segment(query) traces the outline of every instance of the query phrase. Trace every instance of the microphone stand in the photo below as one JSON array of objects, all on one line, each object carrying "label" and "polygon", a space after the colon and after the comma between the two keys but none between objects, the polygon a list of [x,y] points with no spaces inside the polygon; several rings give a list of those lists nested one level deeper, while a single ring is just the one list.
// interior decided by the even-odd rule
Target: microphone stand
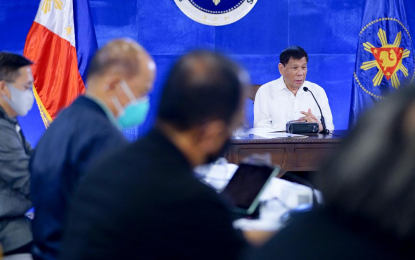
[{"label": "microphone stand", "polygon": [[327,135],[328,134],[330,134],[330,132],[326,127],[326,125],[325,120],[318,102],[317,101],[314,95],[311,90],[310,91],[307,87],[303,87],[304,91],[309,92],[311,93],[319,109],[321,116],[321,123],[323,127],[323,130],[319,132],[319,133]]}]

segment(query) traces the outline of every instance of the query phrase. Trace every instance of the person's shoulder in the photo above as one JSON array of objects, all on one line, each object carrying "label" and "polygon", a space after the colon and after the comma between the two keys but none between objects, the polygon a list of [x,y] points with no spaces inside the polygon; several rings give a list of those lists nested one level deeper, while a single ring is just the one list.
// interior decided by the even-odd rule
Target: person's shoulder
[{"label": "person's shoulder", "polygon": [[61,112],[45,132],[41,139],[40,144],[42,143],[42,139],[53,139],[60,138],[68,140],[75,138],[79,141],[86,139],[92,140],[92,138],[97,138],[114,137],[122,140],[122,134],[111,122],[105,115],[95,111],[91,111],[87,108],[79,107],[75,103]]},{"label": "person's shoulder", "polygon": [[20,146],[20,141],[16,142],[17,139],[18,141],[18,135],[16,134],[16,130],[14,125],[10,122],[4,119],[0,119],[0,134],[1,132],[0,139],[0,144],[1,146],[5,146],[11,148],[11,147]]},{"label": "person's shoulder", "polygon": [[201,182],[197,178],[192,177],[191,185],[190,182],[188,186],[190,195],[188,198],[188,203],[194,202],[194,204],[205,205],[205,206],[209,205],[210,210],[228,211],[228,206],[225,200],[220,196],[216,193],[214,189]]},{"label": "person's shoulder", "polygon": [[91,116],[91,111],[87,106],[83,106],[79,101],[82,97],[78,97],[73,103],[59,112],[57,116],[53,121],[48,128],[45,133],[47,135],[54,132],[60,132],[65,133],[69,132],[76,131],[83,128],[83,126],[90,124],[94,124],[96,120],[94,116]]},{"label": "person's shoulder", "polygon": [[84,96],[80,96],[68,107],[59,114],[58,119],[61,118],[64,120],[70,119],[73,121],[82,120],[86,120],[79,123],[83,124],[90,122],[94,123],[93,121],[99,120],[105,122],[106,117],[105,113],[101,107],[92,100]]},{"label": "person's shoulder", "polygon": [[0,123],[1,133],[5,133],[2,131],[9,131],[14,130],[14,125],[12,123],[5,119],[1,118],[0,119]]},{"label": "person's shoulder", "polygon": [[[109,135],[118,137],[122,136],[121,132],[116,128],[107,116],[101,107],[93,101],[85,97],[81,96],[73,102],[71,106],[64,110],[59,115],[56,120],[56,124],[65,127],[70,124],[74,131],[79,132],[86,135],[101,136],[105,136]],[[51,125],[55,124],[55,121]]]},{"label": "person's shoulder", "polygon": [[44,154],[50,153],[51,148],[55,149],[60,152],[60,156],[69,156],[68,152],[77,158],[78,155],[84,158],[93,158],[101,154],[105,154],[107,150],[111,150],[118,147],[126,145],[128,143],[123,135],[111,122],[106,116],[98,113],[90,112],[86,109],[78,109],[77,105],[73,104],[65,110],[53,121],[40,140],[35,150],[34,158],[36,158],[36,154]]},{"label": "person's shoulder", "polygon": [[279,84],[281,80],[281,78],[280,78],[273,80],[264,84],[260,87],[260,89],[263,88],[268,88]]},{"label": "person's shoulder", "polygon": [[325,92],[324,88],[317,84],[309,81],[305,81],[304,86],[308,87],[311,91],[318,93],[325,93]]},{"label": "person's shoulder", "polygon": [[148,137],[148,133],[132,143],[128,142],[121,132],[116,128],[116,138],[123,139],[107,151],[102,152],[94,162],[89,169],[92,171],[102,172],[103,171],[112,171],[118,174],[122,174],[130,172],[135,172],[137,168],[141,168],[140,171],[144,171],[141,167],[151,168],[153,166],[160,166],[159,159],[154,156],[154,150],[157,150],[156,146]]},{"label": "person's shoulder", "polygon": [[271,81],[266,83],[260,86],[257,92],[258,93],[266,93],[266,92],[276,88],[280,85],[281,78]]}]

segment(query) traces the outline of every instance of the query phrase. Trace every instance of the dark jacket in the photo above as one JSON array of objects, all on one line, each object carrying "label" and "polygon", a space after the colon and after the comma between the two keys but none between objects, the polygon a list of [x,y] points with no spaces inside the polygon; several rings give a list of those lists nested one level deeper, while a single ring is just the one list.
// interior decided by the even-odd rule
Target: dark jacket
[{"label": "dark jacket", "polygon": [[272,260],[276,259],[293,260],[323,260],[327,259],[346,260],[365,260],[369,259],[380,260],[392,260],[414,259],[415,253],[412,243],[405,244],[379,228],[374,226],[371,221],[356,218],[335,213],[325,209],[319,209],[297,216],[291,221],[289,225],[280,231],[261,249],[247,253],[245,260]]},{"label": "dark jacket", "polygon": [[126,143],[125,139],[122,134],[110,121],[104,111],[96,102],[89,98],[81,96],[69,107],[60,113],[56,120],[49,127],[39,142],[36,148],[30,164],[31,176],[32,201],[35,208],[35,217],[33,224],[34,247],[33,252],[35,259],[56,259],[61,246],[62,233],[66,216],[68,204],[75,187],[83,176],[92,160],[102,153]]},{"label": "dark jacket", "polygon": [[87,175],[75,197],[70,215],[62,253],[62,260],[149,259],[236,259],[245,244],[242,239],[232,226],[227,207],[214,191],[194,178],[191,166],[182,153],[160,132],[154,130],[142,139],[107,158],[102,159]]},{"label": "dark jacket", "polygon": [[32,149],[29,143],[25,139],[15,118],[9,118],[0,106],[0,243],[3,247],[4,252],[12,251],[31,242],[32,238],[29,220],[23,215],[31,208],[31,202],[29,197],[30,191],[30,176],[28,166]]}]

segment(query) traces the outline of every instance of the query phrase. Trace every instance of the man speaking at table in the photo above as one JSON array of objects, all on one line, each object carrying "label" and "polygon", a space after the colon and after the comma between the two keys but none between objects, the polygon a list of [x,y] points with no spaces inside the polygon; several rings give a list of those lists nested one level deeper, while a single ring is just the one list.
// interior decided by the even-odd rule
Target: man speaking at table
[{"label": "man speaking at table", "polygon": [[[299,46],[288,46],[280,55],[279,71],[282,76],[278,79],[270,82],[260,87],[255,97],[254,110],[254,127],[269,127],[281,131],[286,129],[286,122],[293,120],[300,120],[308,122],[315,122],[319,124],[319,131],[323,131],[320,112],[317,104],[312,95],[313,93],[321,108],[325,121],[327,130],[334,130],[333,120],[327,96],[324,90],[318,85],[308,81],[305,82],[307,71],[308,56],[304,49]],[[309,90],[307,92],[304,87]]]}]

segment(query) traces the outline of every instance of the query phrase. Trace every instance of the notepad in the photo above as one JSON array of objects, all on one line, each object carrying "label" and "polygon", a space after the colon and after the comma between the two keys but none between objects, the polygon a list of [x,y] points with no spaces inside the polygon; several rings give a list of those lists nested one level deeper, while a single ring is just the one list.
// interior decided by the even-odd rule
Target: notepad
[{"label": "notepad", "polygon": [[274,130],[270,128],[253,128],[249,130],[249,134],[254,134],[254,135],[269,139],[278,138],[305,138],[309,137],[305,135],[294,134],[277,131]]}]

